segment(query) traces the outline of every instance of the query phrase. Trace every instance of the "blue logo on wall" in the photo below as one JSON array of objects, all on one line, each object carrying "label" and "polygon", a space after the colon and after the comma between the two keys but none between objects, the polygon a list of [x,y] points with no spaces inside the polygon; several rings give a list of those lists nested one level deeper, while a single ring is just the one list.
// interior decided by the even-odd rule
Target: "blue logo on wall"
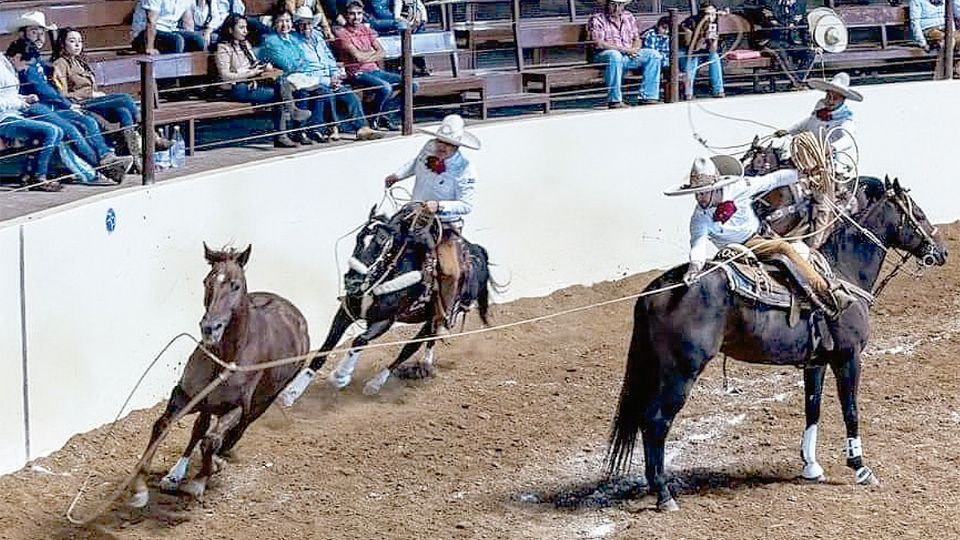
[{"label": "blue logo on wall", "polygon": [[108,233],[112,233],[115,229],[116,225],[116,215],[114,209],[109,208],[106,214],[105,221],[105,225]]}]

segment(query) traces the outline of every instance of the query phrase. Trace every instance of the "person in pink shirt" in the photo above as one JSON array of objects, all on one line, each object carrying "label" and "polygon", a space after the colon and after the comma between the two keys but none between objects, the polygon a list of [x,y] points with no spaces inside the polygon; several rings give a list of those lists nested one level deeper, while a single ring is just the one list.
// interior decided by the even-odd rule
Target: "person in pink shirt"
[{"label": "person in pink shirt", "polygon": [[642,41],[634,15],[625,9],[630,0],[607,0],[604,11],[594,13],[588,21],[588,31],[595,50],[593,60],[606,65],[604,78],[608,91],[607,99],[609,108],[624,108],[622,86],[624,71],[630,69],[642,71],[643,81],[638,98],[639,105],[659,102],[662,54],[658,51],[642,47]]},{"label": "person in pink shirt", "polygon": [[391,118],[393,109],[397,109],[401,78],[399,74],[382,70],[381,65],[384,59],[384,51],[377,39],[378,33],[363,23],[364,11],[362,0],[349,0],[345,7],[346,24],[335,29],[336,45],[340,59],[344,62],[347,75],[347,82],[360,91],[371,91],[375,94],[368,113],[373,117],[371,124],[381,129],[398,130],[397,123]]}]

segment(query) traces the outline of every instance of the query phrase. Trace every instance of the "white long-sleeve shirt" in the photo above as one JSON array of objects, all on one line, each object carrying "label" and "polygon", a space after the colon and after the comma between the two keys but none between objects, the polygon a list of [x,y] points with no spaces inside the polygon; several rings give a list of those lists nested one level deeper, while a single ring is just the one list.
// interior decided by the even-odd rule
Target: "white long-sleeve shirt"
[{"label": "white long-sleeve shirt", "polygon": [[795,135],[804,131],[808,131],[820,138],[832,129],[836,127],[841,127],[846,131],[838,130],[833,132],[830,136],[830,142],[832,147],[835,152],[848,152],[854,148],[854,141],[851,135],[856,135],[856,126],[852,118],[846,118],[842,120],[821,121],[815,114],[814,113],[802,120],[789,129],[789,133]]},{"label": "white long-sleeve shirt", "polygon": [[416,175],[416,180],[413,189],[412,196],[414,201],[428,201],[433,200],[438,202],[438,217],[443,222],[457,222],[472,211],[474,186],[477,176],[474,166],[458,151],[444,162],[446,170],[440,174],[436,174],[426,166],[427,157],[433,155],[433,140],[426,143],[416,158],[407,163],[394,173],[400,180]]},{"label": "white long-sleeve shirt", "polygon": [[409,4],[412,11],[417,15],[414,17],[422,23],[426,23],[428,19],[427,10],[422,0],[394,0],[393,14],[396,20],[400,20],[404,4]]},{"label": "white long-sleeve shirt", "polygon": [[722,223],[713,219],[718,206],[703,208],[696,204],[690,223],[690,262],[702,266],[707,260],[708,241],[719,247],[732,243],[743,243],[757,234],[760,229],[760,222],[751,205],[755,196],[776,188],[796,182],[799,178],[796,169],[782,169],[762,176],[747,177],[721,188],[722,194],[721,203],[731,201],[736,206],[736,210],[728,220]]},{"label": "white long-sleeve shirt", "polygon": [[19,78],[13,65],[5,55],[0,54],[0,122],[11,117],[22,117],[22,112],[27,105],[23,98],[19,93]]}]

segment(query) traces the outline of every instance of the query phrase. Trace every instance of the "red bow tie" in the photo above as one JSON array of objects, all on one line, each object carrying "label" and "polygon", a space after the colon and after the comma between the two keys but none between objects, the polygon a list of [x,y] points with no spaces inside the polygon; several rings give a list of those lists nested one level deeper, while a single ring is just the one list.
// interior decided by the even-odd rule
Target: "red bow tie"
[{"label": "red bow tie", "polygon": [[436,174],[441,174],[446,171],[445,161],[436,156],[427,156],[426,159],[425,164],[427,168]]},{"label": "red bow tie", "polygon": [[713,219],[716,222],[724,223],[737,212],[737,207],[733,201],[722,201],[717,207],[714,214]]},{"label": "red bow tie", "polygon": [[825,122],[832,120],[832,111],[825,109],[818,109],[815,114],[818,119]]}]

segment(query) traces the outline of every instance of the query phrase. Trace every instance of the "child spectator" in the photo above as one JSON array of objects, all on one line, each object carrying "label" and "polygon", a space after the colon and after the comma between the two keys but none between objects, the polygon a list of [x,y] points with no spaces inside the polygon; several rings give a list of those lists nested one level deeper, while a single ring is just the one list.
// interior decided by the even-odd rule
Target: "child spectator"
[{"label": "child spectator", "polygon": [[178,53],[205,50],[204,34],[195,31],[196,26],[193,15],[194,0],[139,0],[134,10],[131,28],[132,46],[139,52],[151,55],[166,53]]}]

